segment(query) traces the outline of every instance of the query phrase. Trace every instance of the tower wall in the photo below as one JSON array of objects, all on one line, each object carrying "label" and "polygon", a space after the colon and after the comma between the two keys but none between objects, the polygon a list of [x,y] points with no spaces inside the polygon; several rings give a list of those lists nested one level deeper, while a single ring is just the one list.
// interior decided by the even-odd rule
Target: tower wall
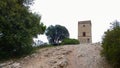
[{"label": "tower wall", "polygon": [[78,24],[78,39],[80,42],[81,43],[92,43],[92,35],[91,31],[92,33],[91,28],[91,21],[89,20],[87,21],[79,21]]}]

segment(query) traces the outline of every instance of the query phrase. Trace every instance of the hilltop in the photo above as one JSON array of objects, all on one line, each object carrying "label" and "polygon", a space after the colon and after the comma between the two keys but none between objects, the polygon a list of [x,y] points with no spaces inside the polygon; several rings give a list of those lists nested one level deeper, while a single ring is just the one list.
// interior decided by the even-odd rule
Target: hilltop
[{"label": "hilltop", "polygon": [[0,64],[0,67],[5,68],[110,68],[110,67],[107,63],[104,57],[101,57],[100,53],[101,49],[102,49],[100,44],[81,44],[77,45],[69,45],[54,47],[40,49],[35,53],[31,55],[24,58],[22,58],[18,60],[14,61],[10,61],[3,63]]}]

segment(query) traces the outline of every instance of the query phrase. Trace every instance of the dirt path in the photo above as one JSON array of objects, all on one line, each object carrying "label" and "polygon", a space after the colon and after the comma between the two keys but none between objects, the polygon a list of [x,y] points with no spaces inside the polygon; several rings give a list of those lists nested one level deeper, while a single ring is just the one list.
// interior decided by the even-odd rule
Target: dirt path
[{"label": "dirt path", "polygon": [[[25,59],[21,59],[21,60],[16,62],[16,65],[19,65],[19,67],[14,67],[15,68],[110,68],[110,67],[106,62],[103,56],[102,58],[100,55],[100,50],[102,49],[100,45],[96,44],[81,44],[79,45],[70,45],[55,47],[50,48],[46,48],[38,50],[38,52],[30,56],[23,58]],[[9,67],[1,67],[4,68],[11,68]],[[15,64],[13,65],[15,66]],[[17,64],[18,63],[20,64]]]},{"label": "dirt path", "polygon": [[80,44],[82,45],[78,45],[73,47],[72,46],[73,52],[69,55],[68,56],[70,63],[68,66],[68,68],[110,68],[110,67],[106,62],[103,56],[102,58],[100,55],[100,50],[102,49],[100,45],[96,44]]}]

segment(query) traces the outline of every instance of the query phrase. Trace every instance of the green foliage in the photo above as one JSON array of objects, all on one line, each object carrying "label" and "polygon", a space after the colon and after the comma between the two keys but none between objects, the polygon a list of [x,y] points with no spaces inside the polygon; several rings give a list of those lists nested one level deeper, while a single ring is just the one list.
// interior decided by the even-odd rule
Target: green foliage
[{"label": "green foliage", "polygon": [[69,32],[68,31],[64,26],[58,25],[52,26],[52,25],[48,27],[45,33],[48,39],[49,43],[54,45],[58,45],[60,41],[61,41],[65,38],[68,38],[69,36]]},{"label": "green foliage", "polygon": [[17,0],[18,4],[24,5],[22,4],[24,4],[28,5],[33,3],[34,0]]},{"label": "green foliage", "polygon": [[76,39],[65,38],[62,42],[61,44],[63,45],[70,44],[79,44],[79,41]]},{"label": "green foliage", "polygon": [[[39,15],[31,13],[28,8],[27,8],[23,5],[21,6],[18,2],[18,0],[0,0],[0,59],[5,58],[20,56],[27,54],[30,54],[28,53],[32,52],[32,45],[33,41],[32,37],[38,36],[36,35],[38,34],[42,34],[45,30],[45,26],[41,23],[40,22],[41,17]],[[22,1],[24,0],[20,0]]]},{"label": "green foliage", "polygon": [[102,53],[106,58],[109,62],[110,63],[112,64],[114,68],[120,68],[120,24],[119,26],[120,22],[117,21],[113,23],[113,27],[106,32],[105,33],[102,43],[102,47],[103,47]]}]

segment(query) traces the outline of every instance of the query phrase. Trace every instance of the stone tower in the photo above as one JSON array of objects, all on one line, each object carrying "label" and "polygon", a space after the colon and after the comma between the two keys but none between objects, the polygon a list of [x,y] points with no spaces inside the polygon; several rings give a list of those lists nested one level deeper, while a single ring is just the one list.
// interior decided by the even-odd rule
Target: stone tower
[{"label": "stone tower", "polygon": [[80,42],[81,43],[92,43],[92,39],[91,28],[92,24],[91,26],[91,21],[89,20],[85,21],[79,21],[78,24],[78,39]]}]

